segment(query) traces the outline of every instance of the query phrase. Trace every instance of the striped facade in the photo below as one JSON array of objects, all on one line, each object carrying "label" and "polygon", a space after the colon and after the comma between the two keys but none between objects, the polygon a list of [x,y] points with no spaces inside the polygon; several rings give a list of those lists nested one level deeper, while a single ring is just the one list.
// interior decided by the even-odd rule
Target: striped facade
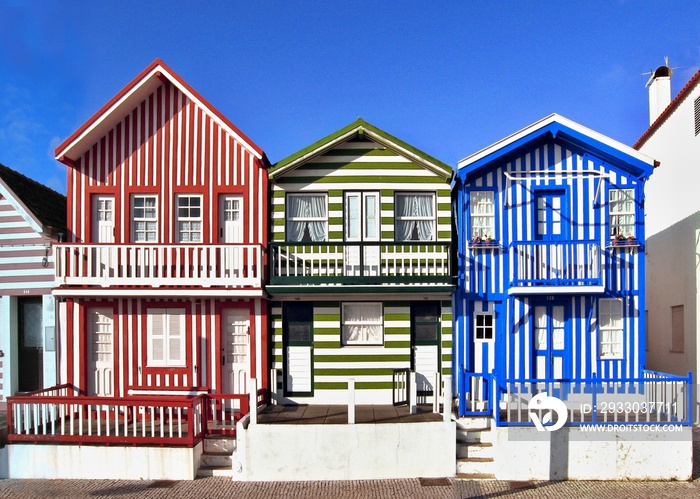
[{"label": "striped facade", "polygon": [[[71,260],[60,269],[63,284],[54,292],[65,298],[61,311],[62,352],[59,378],[90,394],[124,397],[136,394],[247,393],[249,378],[257,378],[261,387],[269,381],[267,303],[263,298],[264,255],[267,242],[267,161],[262,151],[168,67],[157,59],[56,150],[56,157],[68,165],[68,240],[61,255],[83,254],[87,265]],[[182,197],[197,199],[194,222],[196,238],[182,241]],[[233,387],[223,381],[228,374],[222,366],[243,355],[247,380]],[[154,200],[149,222],[150,238],[138,239],[136,234],[145,204],[137,205],[135,198]],[[104,206],[96,204],[96,198],[112,200],[114,226],[107,233],[107,244],[99,227]],[[227,343],[225,317],[234,313],[245,342],[235,347]],[[235,219],[240,225],[234,240],[229,239],[224,224]],[[236,199],[236,214],[225,200]],[[172,347],[183,343],[182,352],[170,352]],[[243,274],[254,276],[241,284]]]},{"label": "striped facade", "polygon": [[54,283],[54,261],[52,247],[60,231],[65,230],[65,215],[55,215],[65,209],[65,197],[0,164],[0,348],[2,355],[0,366],[0,401],[21,391],[35,390],[56,384],[55,327],[56,323],[55,301],[50,293]]},{"label": "striped facade", "polygon": [[[287,400],[304,403],[346,403],[348,380],[354,379],[358,403],[392,403],[392,376],[395,369],[415,369],[416,363],[411,317],[416,303],[427,302],[436,306],[439,311],[439,336],[436,346],[436,367],[442,375],[451,375],[452,325],[451,285],[435,286],[407,277],[400,283],[389,283],[381,269],[369,278],[350,283],[342,281],[345,276],[339,273],[316,284],[312,279],[285,286],[276,285],[277,268],[273,265],[268,292],[271,296],[272,354],[273,367],[278,373],[279,392]],[[435,196],[435,233],[432,240],[449,248],[451,236],[450,168],[430,158],[441,170],[431,169],[406,152],[405,144],[360,120],[271,168],[272,211],[272,244],[288,244],[289,196],[301,193],[322,194],[327,198],[327,239],[319,245],[322,255],[326,250],[323,243],[335,248],[348,244],[348,193],[361,193],[378,196],[379,228],[377,238],[365,245],[382,252],[381,261],[385,259],[384,251],[401,251],[393,245],[401,245],[396,229],[396,196],[405,193],[422,193]],[[290,373],[293,348],[285,335],[285,311],[299,304],[310,304],[312,311],[312,338],[308,345],[308,359],[303,353],[300,361],[308,368],[309,384],[300,395],[290,385],[292,378],[301,374]],[[369,306],[380,305],[383,336],[379,345],[347,345],[343,339],[343,307],[353,303],[365,303]],[[417,263],[428,269],[431,264],[427,258]]]},{"label": "striped facade", "polygon": [[[596,134],[556,116],[548,125],[537,124],[486,150],[462,161],[454,194],[458,224],[459,254],[455,317],[457,367],[461,372],[494,374],[501,379],[539,379],[555,377],[560,379],[640,377],[645,364],[644,329],[644,184],[652,167],[640,161],[622,145],[615,149]],[[610,191],[630,192],[633,199],[634,238],[623,242],[612,240]],[[493,193],[493,241],[488,244],[473,240],[474,225],[479,217],[472,206],[484,192]],[[614,353],[603,353],[603,328],[608,325],[600,306],[608,306],[621,308],[620,331],[616,331]],[[542,213],[539,206],[559,213],[556,237],[547,237],[545,224],[553,215]],[[551,345],[545,350],[537,336],[546,332],[545,323],[555,323],[558,331],[547,339]],[[476,332],[484,316],[494,318],[493,335]],[[562,205],[554,209],[540,199],[555,192]],[[528,272],[546,275],[542,280],[521,279]],[[556,367],[547,369],[544,351],[552,355]]]}]

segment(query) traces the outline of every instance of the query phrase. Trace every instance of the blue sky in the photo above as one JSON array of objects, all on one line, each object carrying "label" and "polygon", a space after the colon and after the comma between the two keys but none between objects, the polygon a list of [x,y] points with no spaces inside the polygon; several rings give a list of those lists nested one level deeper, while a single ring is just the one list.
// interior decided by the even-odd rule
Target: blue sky
[{"label": "blue sky", "polygon": [[453,166],[460,159],[554,112],[631,146],[648,126],[646,77],[641,74],[662,64],[665,55],[675,69],[672,86],[674,96],[700,66],[700,2],[694,1],[436,1],[222,1],[36,1],[0,0],[0,162],[65,193],[65,168],[52,158],[54,148],[153,60],[159,57],[259,145],[274,163],[360,117]]}]

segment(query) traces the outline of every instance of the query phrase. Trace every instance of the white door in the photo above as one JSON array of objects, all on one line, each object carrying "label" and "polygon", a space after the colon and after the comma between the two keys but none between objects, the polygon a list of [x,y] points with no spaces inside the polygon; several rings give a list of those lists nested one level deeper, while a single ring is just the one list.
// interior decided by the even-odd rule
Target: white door
[{"label": "white door", "polygon": [[[222,195],[220,198],[219,242],[222,244],[243,242],[243,197],[238,195]],[[232,246],[224,249],[222,255],[224,271],[224,275],[228,277],[234,276],[238,277],[242,276],[241,268],[245,261],[244,256],[244,250],[242,246]]]},{"label": "white door", "polygon": [[92,242],[97,243],[114,243],[114,197],[110,196],[93,196],[92,221],[93,221],[92,232]]},{"label": "white door", "polygon": [[347,192],[345,196],[345,240],[347,244],[345,252],[345,276],[379,276],[380,246],[366,243],[378,242],[380,238],[379,194],[375,192]]},{"label": "white door", "polygon": [[113,344],[113,311],[109,308],[93,308],[88,311],[89,316],[90,348],[88,367],[88,395],[110,397],[114,396],[114,383]]},{"label": "white door", "polygon": [[223,393],[236,394],[248,394],[248,383],[250,371],[249,367],[250,351],[250,331],[249,312],[245,310],[225,310],[222,315],[224,331],[222,349],[222,356],[224,360],[223,373]]}]

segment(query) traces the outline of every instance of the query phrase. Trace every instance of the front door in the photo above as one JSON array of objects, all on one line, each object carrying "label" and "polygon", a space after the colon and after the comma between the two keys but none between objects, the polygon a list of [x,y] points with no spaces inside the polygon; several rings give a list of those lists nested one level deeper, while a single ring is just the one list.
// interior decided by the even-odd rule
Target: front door
[{"label": "front door", "polygon": [[420,403],[427,403],[427,397],[435,394],[436,382],[437,375],[440,371],[440,336],[441,326],[439,302],[413,302],[411,306],[411,329],[412,355],[411,368],[416,374],[416,391]]},{"label": "front door", "polygon": [[[239,243],[243,243],[243,197],[239,195],[221,195],[219,202],[219,244]],[[225,249],[222,253],[224,272],[225,277],[242,277],[241,270],[245,260],[242,246],[232,246]]]},{"label": "front door", "polygon": [[18,388],[19,392],[28,392],[43,389],[43,311],[42,298],[20,298],[18,302],[19,308],[19,337]]},{"label": "front door", "polygon": [[232,394],[247,394],[249,389],[250,369],[250,316],[249,311],[232,309],[223,311],[222,317],[224,333],[222,349],[223,369],[223,393]]},{"label": "front door", "polygon": [[313,303],[285,303],[283,309],[284,364],[285,368],[285,382],[284,391],[285,395],[312,396],[313,390]]},{"label": "front door", "polygon": [[113,310],[109,308],[90,308],[88,312],[89,335],[90,349],[88,363],[88,396],[114,397],[114,393],[113,318]]},{"label": "front door", "polygon": [[568,236],[568,219],[566,199],[566,192],[562,189],[554,189],[550,190],[542,190],[536,191],[535,198],[536,221],[535,234],[536,239],[544,241],[566,239]]},{"label": "front door", "polygon": [[379,265],[380,255],[379,246],[375,244],[364,244],[379,241],[380,237],[379,216],[379,192],[346,192],[345,197],[345,213],[344,234],[347,245],[345,251],[345,276],[379,276]]},{"label": "front door", "polygon": [[533,342],[534,350],[534,378],[541,379],[563,379],[568,377],[568,355],[570,355],[566,328],[566,307],[560,303],[541,303],[534,306]]}]

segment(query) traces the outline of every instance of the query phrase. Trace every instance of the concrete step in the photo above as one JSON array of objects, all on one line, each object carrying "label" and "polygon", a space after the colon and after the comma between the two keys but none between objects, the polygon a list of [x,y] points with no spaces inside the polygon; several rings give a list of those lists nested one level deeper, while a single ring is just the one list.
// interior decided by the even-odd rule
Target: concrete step
[{"label": "concrete step", "polygon": [[197,472],[197,477],[232,477],[233,475],[231,466],[226,467],[224,466],[219,467],[215,466],[201,466]]},{"label": "concrete step", "polygon": [[458,430],[461,429],[488,428],[490,428],[491,424],[491,417],[461,417],[456,420],[456,426]]},{"label": "concrete step", "polygon": [[458,443],[481,443],[490,442],[492,443],[495,438],[495,434],[488,428],[471,428],[469,429],[458,429],[456,433],[456,439]]},{"label": "concrete step", "polygon": [[206,452],[201,455],[200,467],[226,467],[231,468],[232,464],[232,455],[228,453],[223,452],[219,452],[215,453]]},{"label": "concrete step", "polygon": [[457,442],[457,459],[468,458],[493,457],[493,444],[490,442],[469,443]]},{"label": "concrete step", "polygon": [[203,442],[203,452],[208,453],[226,453],[230,455],[233,453],[236,448],[236,441],[235,437],[229,436],[207,436]]},{"label": "concrete step", "polygon": [[473,475],[478,474],[494,474],[495,470],[495,463],[493,458],[463,458],[461,459],[457,459],[456,470],[456,474],[469,474]]},{"label": "concrete step", "polygon": [[457,473],[455,476],[456,479],[461,480],[494,480],[496,479],[495,475],[488,473],[476,473],[472,474],[468,473]]}]

